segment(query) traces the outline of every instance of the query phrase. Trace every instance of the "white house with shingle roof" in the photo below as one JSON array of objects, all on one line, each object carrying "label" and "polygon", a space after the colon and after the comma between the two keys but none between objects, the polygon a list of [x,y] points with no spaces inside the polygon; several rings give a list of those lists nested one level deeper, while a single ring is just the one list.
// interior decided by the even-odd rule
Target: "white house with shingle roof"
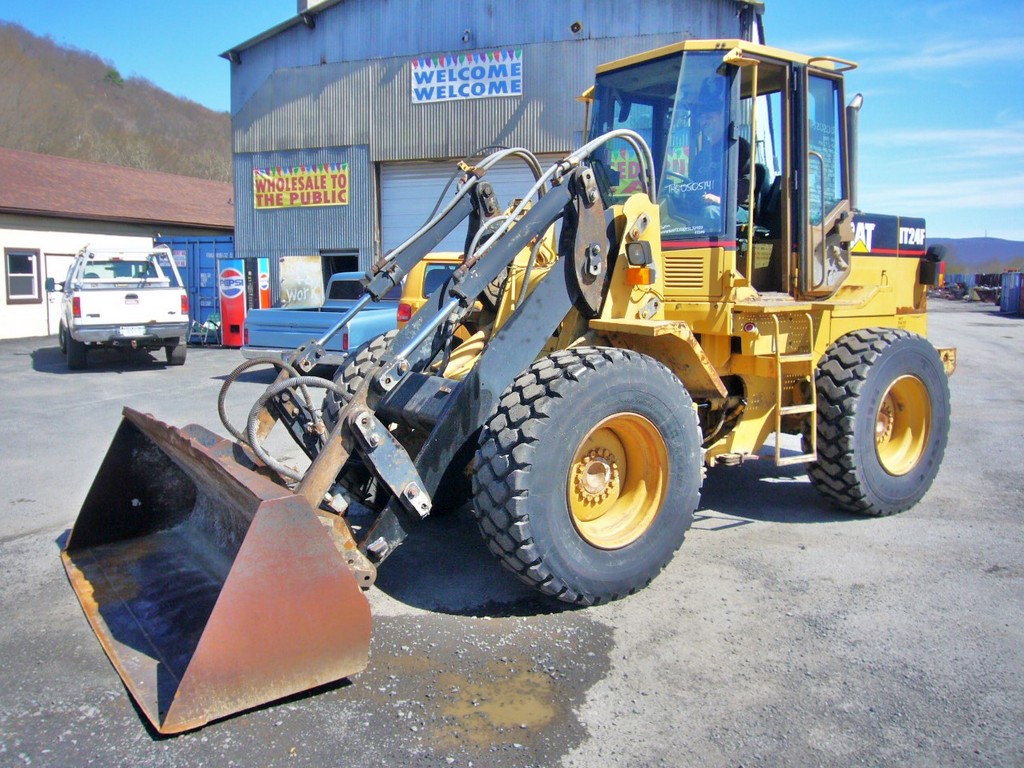
[{"label": "white house with shingle roof", "polygon": [[0,276],[3,285],[0,300],[0,339],[55,335],[59,316],[59,294],[46,295],[45,284],[47,276],[62,282],[75,253],[87,244],[102,248],[150,248],[156,236],[197,236],[230,234],[234,228],[233,184],[0,148]]}]

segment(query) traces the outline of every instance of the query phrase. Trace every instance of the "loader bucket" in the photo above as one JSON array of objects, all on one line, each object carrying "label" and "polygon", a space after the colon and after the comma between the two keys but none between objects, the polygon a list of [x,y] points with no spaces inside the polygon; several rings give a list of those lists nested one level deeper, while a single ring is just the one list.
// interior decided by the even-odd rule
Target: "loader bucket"
[{"label": "loader bucket", "polygon": [[62,553],[67,574],[94,632],[137,703],[159,733],[170,734],[196,728],[212,720],[349,676],[367,665],[371,623],[368,603],[321,520],[306,500],[270,479],[237,445],[193,424],[180,430],[125,407],[123,419]]}]

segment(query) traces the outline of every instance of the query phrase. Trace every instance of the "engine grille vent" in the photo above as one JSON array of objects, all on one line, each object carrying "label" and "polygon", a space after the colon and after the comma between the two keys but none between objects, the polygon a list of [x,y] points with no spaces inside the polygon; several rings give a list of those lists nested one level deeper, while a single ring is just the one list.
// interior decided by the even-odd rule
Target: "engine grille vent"
[{"label": "engine grille vent", "polygon": [[666,298],[671,298],[675,295],[682,294],[707,293],[707,287],[705,281],[705,258],[700,255],[670,254],[665,257],[665,284]]}]

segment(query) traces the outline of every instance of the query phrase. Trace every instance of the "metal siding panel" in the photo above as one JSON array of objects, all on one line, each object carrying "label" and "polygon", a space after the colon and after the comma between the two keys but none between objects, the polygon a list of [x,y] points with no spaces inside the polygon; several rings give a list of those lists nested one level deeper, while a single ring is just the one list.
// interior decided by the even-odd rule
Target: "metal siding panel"
[{"label": "metal siding panel", "polygon": [[[735,0],[709,0],[655,4],[617,0],[519,0],[511,6],[473,0],[437,3],[426,0],[347,0],[322,10],[312,31],[300,23],[240,51],[241,64],[231,64],[233,145],[235,154],[236,246],[240,256],[270,255],[274,287],[279,284],[278,260],[283,254],[349,247],[358,248],[363,264],[372,261],[376,217],[374,162],[463,157],[494,143],[523,146],[539,153],[564,153],[578,144],[585,109],[573,98],[591,84],[597,64],[690,37],[748,37]],[[475,51],[514,46],[524,48],[524,96],[424,105],[411,103],[411,58],[429,52]],[[261,164],[347,160],[352,168],[353,202],[345,208],[253,212],[251,170]],[[584,26],[578,37],[568,29],[578,19]],[[471,31],[468,43],[461,40],[465,28]]]},{"label": "metal siding panel", "polygon": [[[389,164],[381,167],[381,228],[382,250],[386,252],[398,246],[419,229],[428,220],[443,191],[445,201],[450,200],[456,190],[455,182],[445,191],[445,187],[457,167],[453,162],[414,162]],[[514,197],[524,197],[535,181],[532,173],[522,160],[510,159],[502,162],[487,172],[485,179],[493,186],[500,205],[506,208]],[[467,227],[462,224],[438,246],[437,250],[463,251]],[[546,168],[557,158],[540,158],[542,170]]]},{"label": "metal siding panel", "polygon": [[[323,250],[358,250],[361,268],[367,269],[374,259],[375,211],[375,184],[366,146],[360,146],[235,155],[236,228],[235,235],[236,256],[242,258],[270,257],[271,283],[275,290],[279,284],[279,261],[282,256],[319,254]],[[255,168],[323,163],[348,161],[350,169],[350,201],[348,205],[260,210],[254,210],[252,173]]]},{"label": "metal siding panel", "polygon": [[[429,0],[348,0],[318,11],[314,30],[299,23],[240,51],[243,64],[233,68],[241,104],[275,68],[318,65],[322,63],[412,56],[423,53],[497,48],[531,42],[586,41],[654,35],[672,29],[685,36],[751,37],[740,10],[747,5],[736,0],[696,0],[659,3],[619,0],[517,0],[513,5],[475,0],[449,0],[443,4]],[[577,21],[583,25],[580,33],[573,33],[570,26]],[[469,31],[468,40],[463,40],[464,31]]]},{"label": "metal siding panel", "polygon": [[261,152],[308,147],[333,147],[371,144],[374,113],[370,107],[379,79],[377,67],[363,63],[348,64],[275,71],[233,119],[234,152]]},{"label": "metal siding panel", "polygon": [[[440,4],[419,0],[349,0],[322,10],[312,31],[300,24],[241,52],[242,64],[232,66],[232,110],[236,152],[255,152],[306,146],[339,146],[368,143],[374,161],[460,156],[494,140],[513,141],[543,152],[567,150],[582,121],[582,107],[571,100],[592,82],[594,68],[599,63],[692,37],[749,37],[734,0],[710,0],[657,4],[588,0],[554,3],[543,0],[520,0],[510,9],[470,0]],[[409,94],[410,60],[416,55],[513,47],[524,47],[525,96],[430,105],[413,105]],[[584,26],[576,36],[568,28],[577,19]],[[469,43],[460,39],[465,29],[471,30]],[[566,104],[569,109],[551,109],[551,104]]]},{"label": "metal siding panel", "polygon": [[[235,152],[259,152],[304,147],[368,144],[373,162],[462,157],[492,144],[523,146],[540,153],[565,152],[575,147],[583,126],[584,107],[574,98],[593,83],[593,72],[598,64],[678,41],[676,33],[639,38],[523,45],[524,95],[429,104],[412,104],[410,91],[411,59],[404,58],[276,71],[233,120]],[[548,75],[553,71],[560,73],[556,79]]]}]

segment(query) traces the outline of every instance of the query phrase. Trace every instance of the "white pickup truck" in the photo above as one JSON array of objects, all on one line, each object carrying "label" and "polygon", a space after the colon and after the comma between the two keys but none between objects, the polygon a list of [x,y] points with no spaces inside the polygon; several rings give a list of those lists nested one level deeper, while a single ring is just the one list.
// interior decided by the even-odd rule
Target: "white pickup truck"
[{"label": "white pickup truck", "polygon": [[63,294],[59,338],[61,350],[66,355],[68,368],[74,370],[85,368],[87,350],[92,347],[111,347],[152,350],[164,347],[168,365],[183,365],[186,359],[189,312],[187,295],[169,249],[164,245],[144,251],[127,251],[84,248],[78,253],[63,284],[47,280],[47,291],[61,290]]}]

